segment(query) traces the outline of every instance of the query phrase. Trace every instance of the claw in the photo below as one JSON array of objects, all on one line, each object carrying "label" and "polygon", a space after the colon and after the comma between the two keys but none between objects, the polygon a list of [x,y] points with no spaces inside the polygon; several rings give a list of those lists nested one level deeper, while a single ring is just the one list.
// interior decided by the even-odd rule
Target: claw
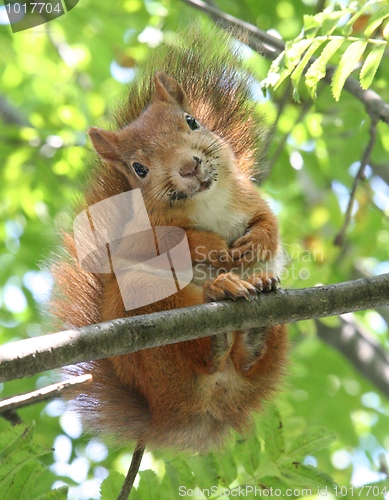
[{"label": "claw", "polygon": [[257,296],[257,289],[252,283],[242,280],[236,275],[231,273],[220,274],[213,282],[207,282],[204,286],[204,297],[205,301],[211,301],[227,299],[234,300],[240,297],[244,297],[247,301],[253,296]]},{"label": "claw", "polygon": [[263,275],[255,276],[255,275],[250,278],[251,283],[259,293],[264,292],[276,291],[279,287],[280,281],[278,277]]}]

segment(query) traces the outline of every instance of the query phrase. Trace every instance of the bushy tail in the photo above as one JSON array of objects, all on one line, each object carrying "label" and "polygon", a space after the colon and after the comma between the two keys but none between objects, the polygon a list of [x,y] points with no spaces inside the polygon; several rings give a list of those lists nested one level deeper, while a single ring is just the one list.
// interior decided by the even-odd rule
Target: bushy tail
[{"label": "bushy tail", "polygon": [[[123,385],[116,377],[109,359],[96,362],[81,363],[77,365],[67,367],[62,371],[69,376],[77,376],[91,373],[93,377],[92,382],[83,384],[83,392],[79,394],[79,388],[70,389],[66,391],[65,398],[71,400],[70,407],[74,404],[77,411],[81,416],[86,432],[90,429],[112,439],[117,444],[123,444],[123,442],[134,441],[141,445],[146,445],[142,441],[142,432],[150,423],[151,419],[147,402],[142,396],[133,389]],[[115,436],[120,436],[121,443],[117,442]]]}]

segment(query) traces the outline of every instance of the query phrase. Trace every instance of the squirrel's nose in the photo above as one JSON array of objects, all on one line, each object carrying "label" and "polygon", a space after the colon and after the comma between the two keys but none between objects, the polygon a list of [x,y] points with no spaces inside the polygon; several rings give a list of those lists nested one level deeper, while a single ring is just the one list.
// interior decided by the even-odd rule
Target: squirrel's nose
[{"label": "squirrel's nose", "polygon": [[184,162],[179,171],[180,175],[183,177],[193,177],[198,175],[200,170],[200,166],[202,162],[203,161],[199,158],[193,155],[193,158]]}]

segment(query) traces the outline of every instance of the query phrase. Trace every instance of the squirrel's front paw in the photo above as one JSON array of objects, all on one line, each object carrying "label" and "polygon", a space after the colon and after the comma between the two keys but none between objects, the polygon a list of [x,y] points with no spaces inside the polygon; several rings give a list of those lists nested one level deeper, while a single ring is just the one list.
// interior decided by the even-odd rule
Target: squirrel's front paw
[{"label": "squirrel's front paw", "polygon": [[209,281],[205,283],[203,289],[204,301],[207,302],[229,299],[233,299],[234,300],[240,297],[248,299],[250,296],[257,295],[257,290],[255,285],[241,279],[234,273],[230,272],[221,274],[213,281]]},{"label": "squirrel's front paw", "polygon": [[270,274],[262,273],[260,274],[252,275],[248,280],[251,285],[253,285],[258,293],[267,292],[273,291],[278,289],[280,285],[280,279]]},{"label": "squirrel's front paw", "polygon": [[234,263],[229,251],[229,250],[226,240],[216,233],[208,231],[202,231],[194,229],[188,229],[186,232],[188,239],[192,261],[198,263],[207,263],[216,268],[230,268]]},{"label": "squirrel's front paw", "polygon": [[268,262],[273,258],[278,246],[277,236],[270,233],[262,227],[258,225],[255,225],[247,230],[245,234],[234,241],[230,247],[229,252],[235,264],[249,264],[253,262]]}]

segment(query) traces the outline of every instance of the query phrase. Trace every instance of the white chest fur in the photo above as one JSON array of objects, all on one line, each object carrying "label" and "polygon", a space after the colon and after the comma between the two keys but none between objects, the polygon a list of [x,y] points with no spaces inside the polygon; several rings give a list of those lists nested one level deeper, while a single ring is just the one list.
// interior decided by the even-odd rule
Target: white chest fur
[{"label": "white chest fur", "polygon": [[[192,220],[195,228],[206,231],[211,231],[216,233],[226,239],[228,245],[229,245],[244,234],[250,219],[249,215],[236,211],[235,206],[237,201],[232,199],[231,192],[227,189],[217,189],[212,192],[210,196],[204,196],[198,205]],[[248,266],[239,266],[233,269],[233,272],[241,276],[242,279],[247,279],[251,274],[268,273],[279,277],[284,266],[283,254],[280,247],[270,261],[262,262],[256,261]],[[193,267],[193,283],[203,287],[205,281],[214,279],[222,272],[227,272],[220,268],[215,268],[205,261],[196,263]]]},{"label": "white chest fur", "polygon": [[246,229],[249,221],[249,216],[241,212],[237,212],[231,199],[231,194],[228,190],[222,189],[214,189],[209,196],[204,196],[196,208],[195,214],[192,218],[194,225],[197,229],[214,232],[225,238],[229,245],[236,239],[242,236]]}]

